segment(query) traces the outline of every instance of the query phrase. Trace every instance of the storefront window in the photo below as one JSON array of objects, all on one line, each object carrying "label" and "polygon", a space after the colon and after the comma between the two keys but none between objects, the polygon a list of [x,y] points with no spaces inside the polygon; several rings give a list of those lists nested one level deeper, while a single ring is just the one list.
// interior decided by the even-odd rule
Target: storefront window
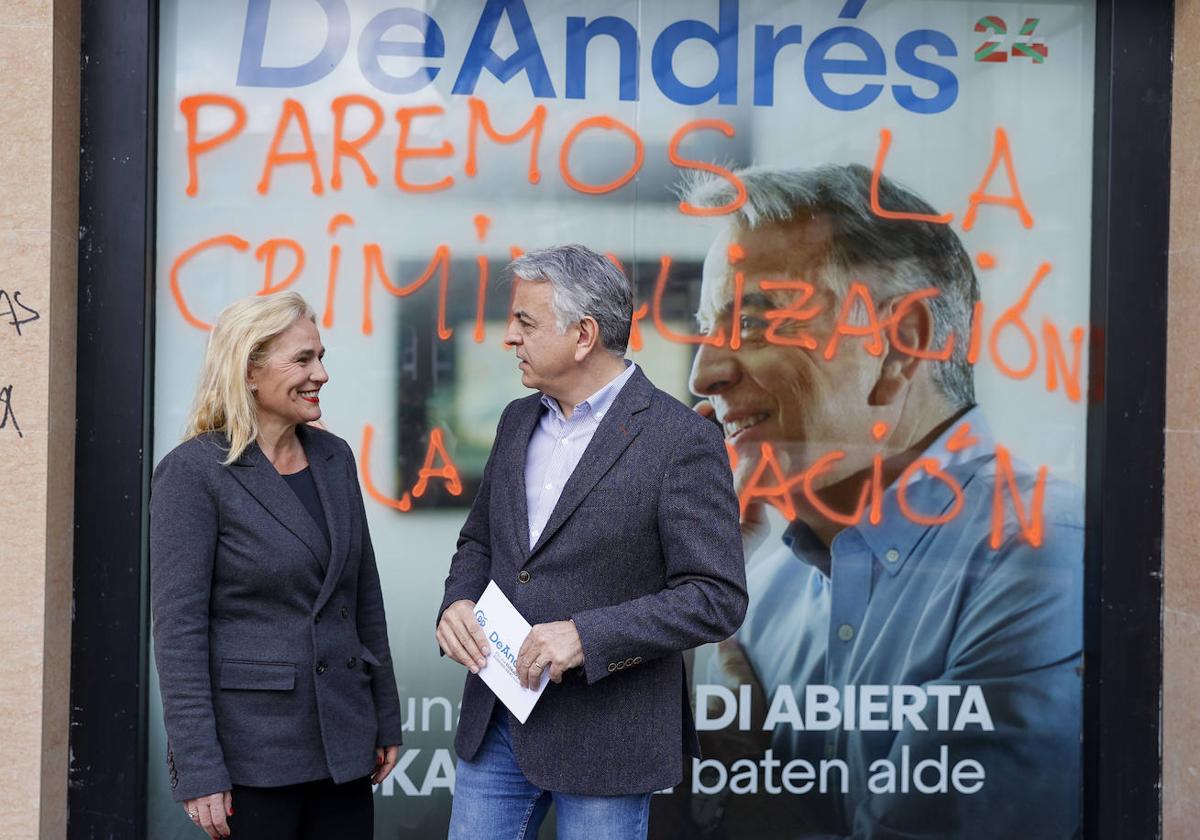
[{"label": "storefront window", "polygon": [[[401,766],[375,793],[378,835],[425,839],[445,833],[454,781],[453,737],[463,670],[438,654],[432,632],[444,577],[504,405],[525,392],[502,335],[511,291],[503,267],[519,252],[576,241],[611,256],[633,277],[639,295],[630,356],[659,388],[690,404],[706,400],[724,426],[746,521],[750,614],[734,640],[694,652],[688,672],[704,758],[688,765],[681,785],[654,797],[651,836],[747,838],[817,836],[1064,837],[1079,831],[1081,806],[1083,515],[1088,375],[1095,7],[1090,3],[883,2],[551,0],[163,3],[160,8],[154,460],[178,444],[211,323],[224,305],[242,296],[288,288],[302,292],[317,312],[331,377],[322,402],[324,424],[354,447],[381,575],[406,728]],[[151,682],[149,837],[192,837],[196,831],[170,797],[157,684]]]}]

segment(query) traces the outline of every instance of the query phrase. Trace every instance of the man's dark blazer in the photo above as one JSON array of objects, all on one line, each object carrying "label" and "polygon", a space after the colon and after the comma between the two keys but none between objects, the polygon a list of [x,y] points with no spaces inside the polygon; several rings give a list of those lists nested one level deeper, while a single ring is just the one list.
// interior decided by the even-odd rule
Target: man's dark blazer
[{"label": "man's dark blazer", "polygon": [[278,786],[328,777],[339,783],[366,776],[374,769],[376,747],[401,743],[401,710],[392,667],[381,591],[352,453],[346,442],[320,429],[301,425],[298,430],[327,519],[333,548],[302,503],[255,443],[226,467],[227,440],[214,432],[190,439],[165,456],[154,472],[150,506],[150,560],[155,652],[170,748],[168,761],[174,798],[179,801],[230,789],[231,785]]},{"label": "man's dark blazer", "polygon": [[[647,792],[672,786],[682,779],[684,753],[698,754],[681,651],[728,637],[740,626],[747,604],[738,504],[720,429],[659,389],[638,370],[631,376],[600,423],[535,545],[530,549],[524,472],[527,445],[543,411],[538,393],[513,402],[504,410],[478,494],[459,538],[438,616],[457,599],[477,600],[492,578],[530,624],[572,619],[581,638],[586,662],[548,687],[524,726],[509,718],[517,760],[527,779],[543,789],[575,794],[616,795]],[[470,761],[480,745],[498,700],[478,675],[467,675],[455,745],[459,757]]]}]

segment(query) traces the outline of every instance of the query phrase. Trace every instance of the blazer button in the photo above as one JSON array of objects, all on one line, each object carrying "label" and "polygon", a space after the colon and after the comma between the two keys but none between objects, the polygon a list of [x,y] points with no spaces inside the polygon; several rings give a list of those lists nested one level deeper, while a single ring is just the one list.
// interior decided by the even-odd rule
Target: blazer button
[{"label": "blazer button", "polygon": [[635,657],[632,664],[636,665],[641,663],[643,661],[641,657]]},{"label": "blazer button", "polygon": [[172,778],[171,781],[171,787],[175,789],[178,785],[178,779],[176,778]]},{"label": "blazer button", "polygon": [[629,667],[635,664],[633,658],[628,658],[624,663],[626,667]]},{"label": "blazer button", "polygon": [[327,670],[327,665],[324,661],[316,663],[315,672],[319,675],[324,674]]},{"label": "blazer button", "polygon": [[527,583],[530,581],[531,577],[530,573],[526,570],[521,570],[518,575],[519,582],[523,583]]},{"label": "blazer button", "polygon": [[357,660],[355,657],[351,657],[346,661],[346,666],[351,669],[355,668],[357,664]]},{"label": "blazer button", "polygon": [[617,668],[617,667],[616,663],[609,663],[608,666],[608,671],[610,672],[614,672]]},{"label": "blazer button", "polygon": [[344,619],[348,618],[349,614],[349,611],[347,607],[343,606],[340,611],[340,616]]}]

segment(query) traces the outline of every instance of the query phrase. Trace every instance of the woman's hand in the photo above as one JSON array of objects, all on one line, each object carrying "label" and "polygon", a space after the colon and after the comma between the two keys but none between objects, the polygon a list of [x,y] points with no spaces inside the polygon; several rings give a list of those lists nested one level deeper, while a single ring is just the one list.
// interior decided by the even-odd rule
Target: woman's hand
[{"label": "woman's hand", "polygon": [[396,765],[398,760],[399,745],[376,748],[376,768],[371,777],[371,784],[379,784],[389,775]]},{"label": "woman's hand", "polygon": [[182,806],[194,824],[203,829],[209,837],[214,840],[231,836],[231,830],[226,819],[233,814],[231,791],[224,791],[185,801]]}]

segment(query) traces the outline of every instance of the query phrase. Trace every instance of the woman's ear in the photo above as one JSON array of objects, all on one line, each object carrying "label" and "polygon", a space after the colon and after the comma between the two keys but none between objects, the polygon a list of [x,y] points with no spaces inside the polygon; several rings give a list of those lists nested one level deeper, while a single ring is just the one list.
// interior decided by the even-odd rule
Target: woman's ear
[{"label": "woman's ear", "polygon": [[903,396],[915,377],[923,360],[939,357],[929,349],[933,339],[933,314],[926,297],[906,296],[887,303],[880,314],[885,334],[885,350],[880,363],[878,377],[871,395],[871,404],[876,406],[891,405]]}]

